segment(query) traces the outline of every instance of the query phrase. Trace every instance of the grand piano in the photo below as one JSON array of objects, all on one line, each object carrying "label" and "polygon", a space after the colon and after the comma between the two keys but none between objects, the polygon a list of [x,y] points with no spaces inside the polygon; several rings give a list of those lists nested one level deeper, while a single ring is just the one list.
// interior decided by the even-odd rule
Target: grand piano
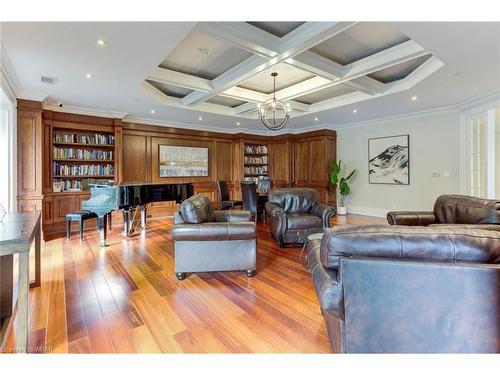
[{"label": "grand piano", "polygon": [[99,234],[100,246],[106,246],[106,222],[107,214],[114,210],[122,210],[124,218],[124,234],[128,235],[133,231],[132,220],[132,212],[135,208],[139,208],[141,213],[141,225],[144,230],[146,226],[146,205],[153,202],[172,201],[180,203],[194,194],[194,190],[193,183],[174,183],[170,184],[144,183],[126,183],[115,185],[91,185],[90,192],[91,195],[89,199],[82,202],[82,209],[94,212],[97,216]]}]

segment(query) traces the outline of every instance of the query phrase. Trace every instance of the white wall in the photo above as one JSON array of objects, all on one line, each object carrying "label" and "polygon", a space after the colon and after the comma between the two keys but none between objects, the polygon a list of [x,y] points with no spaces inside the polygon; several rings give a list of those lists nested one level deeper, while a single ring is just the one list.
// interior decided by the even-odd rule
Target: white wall
[{"label": "white wall", "polygon": [[[450,193],[458,194],[460,190],[459,177],[459,117],[457,111],[436,111],[436,112],[391,119],[387,119],[349,127],[337,130],[337,158],[342,160],[347,170],[359,169],[351,184],[352,192],[346,201],[348,212],[384,217],[389,210],[432,210],[435,199],[441,194]],[[396,135],[410,134],[410,186],[368,184],[368,138]],[[449,176],[432,177],[432,172],[448,172]]]}]

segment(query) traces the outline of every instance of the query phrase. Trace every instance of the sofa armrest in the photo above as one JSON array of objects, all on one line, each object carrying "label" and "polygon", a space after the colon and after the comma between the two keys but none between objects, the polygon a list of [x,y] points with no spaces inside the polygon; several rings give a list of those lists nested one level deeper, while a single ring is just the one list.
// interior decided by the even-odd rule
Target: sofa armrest
[{"label": "sofa armrest", "polygon": [[432,211],[391,211],[387,213],[387,220],[390,225],[396,225],[419,226],[426,226],[436,223],[436,219]]},{"label": "sofa armrest", "polygon": [[214,213],[214,222],[249,222],[253,221],[250,211],[242,210],[215,210]]},{"label": "sofa armrest", "polygon": [[205,222],[207,223],[195,224],[177,224],[173,226],[172,235],[174,241],[220,241],[243,240],[247,240],[256,239],[256,226],[254,222],[235,222],[231,223],[227,222]]},{"label": "sofa armrest", "polygon": [[310,213],[321,218],[322,218],[323,224],[323,228],[330,228],[331,226],[331,218],[336,214],[336,210],[332,207],[324,204],[322,203],[318,203],[314,204],[310,211]]},{"label": "sofa armrest", "polygon": [[279,218],[285,219],[286,217],[286,213],[282,208],[275,204],[271,203],[269,201],[265,203],[265,209],[268,215],[278,219]]}]

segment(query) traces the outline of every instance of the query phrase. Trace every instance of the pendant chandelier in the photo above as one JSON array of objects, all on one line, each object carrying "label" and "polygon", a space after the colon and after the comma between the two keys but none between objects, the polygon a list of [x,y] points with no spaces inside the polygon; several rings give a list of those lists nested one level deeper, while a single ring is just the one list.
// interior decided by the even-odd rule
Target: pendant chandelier
[{"label": "pendant chandelier", "polygon": [[268,99],[263,103],[258,106],[259,117],[262,123],[269,129],[275,131],[282,129],[287,124],[289,117],[288,111],[288,107],[280,101],[276,99],[275,92],[276,94],[276,78],[278,73],[274,72],[270,75],[273,77],[274,81],[273,98]]}]

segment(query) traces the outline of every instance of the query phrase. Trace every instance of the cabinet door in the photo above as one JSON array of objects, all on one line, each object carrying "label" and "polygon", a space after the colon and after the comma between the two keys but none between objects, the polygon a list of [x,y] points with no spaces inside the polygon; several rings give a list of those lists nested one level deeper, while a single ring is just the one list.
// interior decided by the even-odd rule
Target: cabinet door
[{"label": "cabinet door", "polygon": [[75,195],[62,195],[60,196],[53,196],[53,203],[54,211],[53,218],[54,222],[61,222],[65,221],[65,217],[67,213],[71,212],[76,210]]},{"label": "cabinet door", "polygon": [[42,210],[42,199],[18,199],[17,203],[18,205],[18,211],[24,212],[29,211]]},{"label": "cabinet door", "polygon": [[308,140],[303,142],[295,142],[295,178],[296,182],[299,186],[302,184],[306,184],[309,182],[310,168],[310,144]]}]

